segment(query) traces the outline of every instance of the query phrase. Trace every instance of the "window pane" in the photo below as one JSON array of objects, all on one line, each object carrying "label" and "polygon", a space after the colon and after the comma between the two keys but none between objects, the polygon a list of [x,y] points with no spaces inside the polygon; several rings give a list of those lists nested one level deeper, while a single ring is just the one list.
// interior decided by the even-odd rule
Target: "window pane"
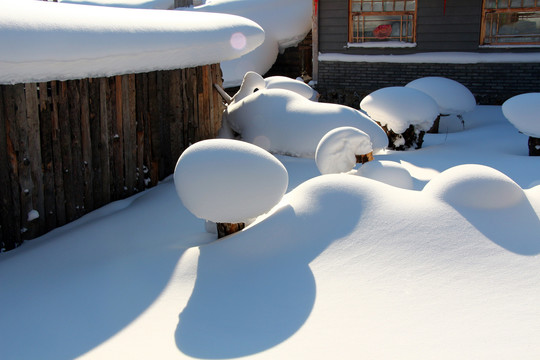
[{"label": "window pane", "polygon": [[404,11],[405,9],[405,2],[403,1],[396,1],[395,4],[395,11]]},{"label": "window pane", "polygon": [[496,13],[486,14],[486,23],[485,25],[486,35],[485,44],[501,44],[524,43],[540,43],[540,12],[515,12],[513,13]]},{"label": "window pane", "polygon": [[410,1],[406,1],[406,11],[415,11],[415,1],[413,0],[408,0]]},{"label": "window pane", "polygon": [[536,6],[535,1],[536,0],[524,0],[523,3],[524,3],[523,6],[526,7],[532,7]]},{"label": "window pane", "polygon": [[511,0],[510,7],[513,8],[517,8],[522,7],[522,0]]}]

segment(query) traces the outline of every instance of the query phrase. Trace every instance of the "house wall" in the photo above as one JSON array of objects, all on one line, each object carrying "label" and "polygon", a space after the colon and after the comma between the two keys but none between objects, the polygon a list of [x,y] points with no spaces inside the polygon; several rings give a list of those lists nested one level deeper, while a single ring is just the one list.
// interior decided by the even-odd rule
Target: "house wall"
[{"label": "house wall", "polygon": [[[480,103],[499,103],[516,94],[540,90],[537,79],[540,78],[540,69],[537,63],[522,63],[508,64],[494,63],[472,64],[400,64],[359,62],[361,63],[343,63],[332,61],[319,61],[318,90],[326,101],[335,101],[358,97],[385,86],[401,86],[416,78],[424,76],[445,76],[461,82],[472,90]],[[319,53],[336,53],[352,55],[401,55],[418,53],[447,52],[499,53],[510,52],[539,52],[540,48],[483,48],[479,46],[481,25],[482,0],[458,0],[446,1],[446,11],[443,0],[417,0],[417,15],[416,46],[408,48],[372,48],[348,47],[348,0],[319,0]]]},{"label": "house wall", "polygon": [[220,64],[213,64],[194,68],[123,75],[101,78],[8,85],[0,85],[0,251],[7,251],[21,244],[23,240],[31,239],[77,218],[112,201],[123,199],[154,185],[173,172],[178,157],[191,143],[216,136],[220,126],[224,105],[213,85],[222,85]]}]

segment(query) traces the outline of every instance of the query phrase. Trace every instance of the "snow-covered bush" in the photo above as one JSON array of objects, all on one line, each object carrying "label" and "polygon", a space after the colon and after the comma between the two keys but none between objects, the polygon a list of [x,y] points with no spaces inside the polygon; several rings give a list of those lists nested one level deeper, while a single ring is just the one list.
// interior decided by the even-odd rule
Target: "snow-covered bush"
[{"label": "snow-covered bush", "polygon": [[174,181],[177,193],[185,207],[197,217],[218,223],[241,223],[265,213],[281,200],[288,186],[288,174],[281,162],[265,150],[251,144],[235,140],[223,139],[213,139],[198,142],[189,147],[179,158],[174,173]]},{"label": "snow-covered bush", "polygon": [[502,106],[502,110],[505,117],[521,132],[529,137],[529,155],[534,156],[540,156],[540,93],[527,93],[525,94],[517,95],[505,101]]},{"label": "snow-covered bush", "polygon": [[424,192],[429,194],[456,207],[464,207],[478,209],[497,209],[508,208],[517,205],[521,202],[526,200],[525,194],[522,188],[506,175],[499,171],[488,166],[475,164],[466,164],[453,167],[441,173],[427,183],[423,190]]},{"label": "snow-covered bush", "polygon": [[357,175],[375,180],[397,187],[405,189],[414,189],[413,179],[408,170],[403,167],[400,163],[392,161],[382,160],[374,160],[362,165],[357,171]]},{"label": "snow-covered bush", "polygon": [[374,91],[363,99],[360,104],[361,109],[367,112],[369,116],[379,123],[387,132],[390,142],[390,149],[402,150],[413,147],[420,148],[422,145],[424,133],[429,130],[432,126],[439,113],[437,103],[429,96],[423,92],[412,88],[404,87],[387,87]]},{"label": "snow-covered bush", "polygon": [[[442,77],[423,77],[409,82],[406,87],[414,88],[425,93],[434,99],[437,104],[439,109],[440,117],[456,119],[464,126],[463,114],[474,110],[476,106],[476,101],[474,96],[466,86],[454,80]],[[435,133],[439,132],[439,117],[430,131]]]},{"label": "snow-covered bush", "polygon": [[374,152],[381,150],[387,146],[388,140],[385,133],[380,126],[367,116],[356,110],[342,105],[314,102],[295,92],[283,89],[265,89],[264,79],[259,75],[253,72],[247,73],[240,89],[225,111],[223,118],[224,127],[228,126],[241,136],[243,140],[259,146],[273,153],[302,157],[313,158],[319,142],[326,133],[338,127],[349,126],[362,130],[370,136]]},{"label": "snow-covered bush", "polygon": [[315,155],[316,164],[321,174],[344,173],[352,170],[357,162],[357,155],[365,155],[369,154],[373,151],[370,137],[364,132],[352,127],[339,127],[329,132],[322,138],[317,147]]}]

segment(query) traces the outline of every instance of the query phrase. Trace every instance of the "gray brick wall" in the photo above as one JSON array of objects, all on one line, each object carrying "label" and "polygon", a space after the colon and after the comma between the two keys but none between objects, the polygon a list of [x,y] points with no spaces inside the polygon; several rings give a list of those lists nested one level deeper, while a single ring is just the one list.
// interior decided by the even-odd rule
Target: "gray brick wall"
[{"label": "gray brick wall", "polygon": [[369,93],[381,88],[391,86],[403,86],[409,82],[420,77],[431,76],[442,76],[458,81],[467,87],[475,96],[478,104],[500,104],[509,98],[515,95],[528,92],[540,92],[540,63],[495,63],[461,64],[392,63],[350,62],[325,61],[319,63],[319,78],[317,89],[321,95],[321,101],[341,103],[358,108],[360,100]]}]

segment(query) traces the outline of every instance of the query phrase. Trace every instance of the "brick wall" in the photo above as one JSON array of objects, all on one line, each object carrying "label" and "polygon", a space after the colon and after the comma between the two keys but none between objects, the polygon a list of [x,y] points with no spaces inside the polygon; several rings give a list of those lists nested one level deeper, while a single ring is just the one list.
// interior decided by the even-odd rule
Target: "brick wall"
[{"label": "brick wall", "polygon": [[442,76],[458,81],[467,87],[475,96],[478,104],[500,104],[509,98],[515,95],[528,92],[540,92],[540,63],[482,63],[474,64],[404,63],[387,63],[323,61],[319,63],[319,79],[317,89],[321,95],[321,101],[341,103],[358,108],[360,100],[368,94],[383,87],[394,86],[403,86],[409,82],[420,77],[431,76]]}]

